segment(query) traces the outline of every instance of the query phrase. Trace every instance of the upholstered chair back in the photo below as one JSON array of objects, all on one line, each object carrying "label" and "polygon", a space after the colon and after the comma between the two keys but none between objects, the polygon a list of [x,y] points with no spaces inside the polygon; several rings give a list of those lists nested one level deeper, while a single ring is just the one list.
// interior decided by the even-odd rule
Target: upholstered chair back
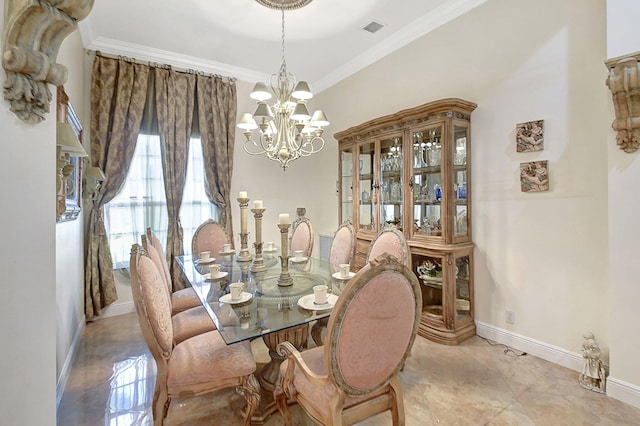
[{"label": "upholstered chair back", "polygon": [[311,257],[314,241],[314,236],[312,224],[305,216],[296,220],[292,226],[290,241],[290,250],[292,255],[295,250],[302,250],[304,256]]},{"label": "upholstered chair back", "polygon": [[355,424],[384,411],[390,411],[393,425],[405,425],[402,387],[398,375],[414,342],[421,316],[422,304],[421,290],[416,276],[393,256],[385,253],[364,266],[347,284],[341,293],[332,311],[327,328],[325,344],[301,352],[289,342],[280,342],[277,349],[279,355],[288,357],[280,366],[281,378],[274,391],[274,398],[286,426],[293,425],[288,406],[294,401],[318,424],[329,425]]},{"label": "upholstered chair back", "polygon": [[338,387],[349,395],[360,395],[370,393],[386,385],[392,376],[398,373],[414,342],[421,315],[421,292],[416,278],[407,267],[398,263],[396,259],[385,253],[363,268],[346,287],[333,310],[328,326],[324,354],[330,376]]},{"label": "upholstered chair back", "polygon": [[171,277],[167,259],[165,251],[161,242],[157,235],[153,232],[151,228],[147,228],[146,236],[147,242],[151,244],[155,249],[157,253],[162,261],[160,270],[164,275],[169,287],[170,292],[172,288],[171,281]]},{"label": "upholstered chair back", "polygon": [[144,250],[136,243],[131,250],[130,271],[132,292],[139,321],[146,342],[160,370],[161,364],[165,364],[172,351],[173,345],[173,332],[171,316],[171,305],[170,298],[165,282],[153,261],[149,258]]},{"label": "upholstered chair back", "polygon": [[340,264],[350,264],[353,258],[355,251],[355,242],[356,244],[355,229],[349,220],[341,224],[334,234],[329,254],[329,259],[331,271],[333,273],[337,272]]},{"label": "upholstered chair back", "polygon": [[381,254],[386,253],[393,255],[402,263],[410,268],[411,266],[411,258],[408,244],[402,232],[393,226],[389,226],[384,228],[375,236],[370,245],[367,257],[367,262],[380,256]]},{"label": "upholstered chair back", "polygon": [[145,251],[156,267],[161,274],[162,281],[164,282],[167,289],[170,294],[172,290],[170,275],[165,273],[164,269],[166,268],[168,273],[168,268],[165,260],[161,256],[155,246],[151,244],[146,234],[141,236],[142,242],[142,246]]},{"label": "upholstered chair back", "polygon": [[192,254],[195,256],[204,251],[210,251],[212,257],[216,257],[223,249],[224,244],[229,243],[229,239],[222,225],[210,219],[208,219],[199,226],[194,233],[192,241]]}]

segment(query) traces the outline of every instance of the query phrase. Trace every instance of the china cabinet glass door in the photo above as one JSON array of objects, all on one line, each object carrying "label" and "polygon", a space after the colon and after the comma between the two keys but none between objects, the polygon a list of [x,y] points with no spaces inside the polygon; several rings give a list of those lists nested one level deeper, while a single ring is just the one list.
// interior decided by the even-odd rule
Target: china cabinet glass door
[{"label": "china cabinet glass door", "polygon": [[375,142],[367,142],[358,146],[358,171],[359,209],[358,225],[360,230],[368,230],[375,231],[375,205],[372,201],[374,185],[374,172],[375,146]]},{"label": "china cabinet glass door", "polygon": [[460,321],[471,318],[471,298],[470,277],[471,275],[470,256],[464,256],[456,259],[456,265],[455,269],[456,277],[456,301],[455,305],[456,309],[456,321]]},{"label": "china cabinet glass door", "polygon": [[455,206],[454,215],[454,238],[468,237],[469,233],[469,214],[468,179],[469,175],[468,166],[468,127],[464,126],[454,125],[453,156],[453,175],[454,202]]},{"label": "china cabinet glass door", "polygon": [[442,211],[443,183],[441,167],[442,153],[442,138],[443,128],[442,123],[438,125],[417,131],[412,132],[413,174],[413,205],[414,235],[431,236],[442,236]]},{"label": "china cabinet glass door", "polygon": [[353,153],[351,147],[340,152],[340,169],[340,186],[341,208],[341,217],[340,221],[341,223],[347,220],[354,221],[353,214]]},{"label": "china cabinet glass door", "polygon": [[403,190],[403,182],[402,177],[403,171],[402,140],[401,136],[388,138],[380,141],[380,153],[379,170],[380,182],[379,187],[380,217],[379,222],[381,228],[388,224],[393,224],[401,230],[402,226]]}]

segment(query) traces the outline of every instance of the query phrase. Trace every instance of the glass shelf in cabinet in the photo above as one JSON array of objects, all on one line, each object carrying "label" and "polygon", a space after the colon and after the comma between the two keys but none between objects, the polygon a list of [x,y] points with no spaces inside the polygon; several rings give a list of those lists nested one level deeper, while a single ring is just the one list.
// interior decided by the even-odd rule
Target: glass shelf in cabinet
[{"label": "glass shelf in cabinet", "polygon": [[[430,166],[432,167],[428,167],[414,168],[414,174],[427,173],[440,173],[442,167],[438,166]],[[466,166],[459,169],[461,170],[465,170]]]}]

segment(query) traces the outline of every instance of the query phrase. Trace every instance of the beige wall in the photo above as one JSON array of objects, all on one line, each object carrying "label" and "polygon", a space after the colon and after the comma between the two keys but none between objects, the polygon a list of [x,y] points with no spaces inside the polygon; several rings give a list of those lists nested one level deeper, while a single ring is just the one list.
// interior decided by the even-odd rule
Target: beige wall
[{"label": "beige wall", "polygon": [[[84,234],[83,217],[85,210],[84,205],[80,215],[75,221],[63,222],[55,225],[56,257],[56,324],[57,328],[56,339],[56,370],[60,395],[63,389],[65,373],[71,368],[72,356],[72,346],[77,343],[83,329],[85,320],[84,311]],[[89,134],[87,120],[84,116],[85,107],[84,102],[84,55],[79,32],[76,31],[65,39],[58,54],[58,62],[65,65],[69,72],[67,82],[63,85],[72,105],[86,129],[83,139],[88,153]],[[51,120],[55,120],[55,104],[54,102],[50,116]]]},{"label": "beige wall", "polygon": [[[0,157],[0,179],[3,183],[2,192],[0,264],[2,295],[0,302],[0,340],[3,345],[0,369],[3,373],[0,383],[0,411],[3,425],[55,425],[56,347],[55,300],[56,296],[55,267],[55,121],[50,113],[46,121],[37,125],[24,124],[9,109],[9,103],[0,99],[0,127],[3,153]],[[0,86],[5,83],[6,75],[3,69],[0,73]],[[5,9],[5,1],[0,0],[0,11]],[[0,31],[4,30],[4,20],[0,20]]]},{"label": "beige wall", "polygon": [[[492,0],[322,93],[318,100],[331,116],[333,133],[372,118],[445,97],[459,97],[477,102],[479,108],[472,114],[473,172],[473,237],[475,244],[476,321],[560,350],[558,354],[579,354],[584,332],[594,331],[607,359],[611,337],[609,315],[611,308],[608,279],[607,210],[607,140],[610,134],[607,91],[604,85],[606,45],[605,4],[599,1],[556,1]],[[552,190],[544,193],[526,194],[520,192],[518,177],[520,161],[549,160]],[[515,123],[545,119],[545,150],[538,153],[516,153],[514,140]],[[515,325],[505,323],[505,310],[515,311]],[[323,195],[327,203],[332,202],[331,188],[327,186]]]},{"label": "beige wall", "polygon": [[[609,279],[611,290],[610,304],[611,308],[611,376],[615,383],[609,382],[609,388],[616,398],[638,405],[640,390],[640,369],[637,364],[640,357],[640,345],[637,338],[640,311],[636,303],[640,298],[640,263],[633,258],[640,240],[640,227],[637,220],[640,215],[640,193],[632,189],[640,179],[640,163],[638,152],[628,155],[616,147],[615,133],[608,128],[606,142],[608,149],[608,180],[609,212],[608,224],[609,232],[609,262],[610,268]],[[637,24],[640,19],[640,3],[634,0],[607,0],[607,58],[617,57],[626,54],[640,51],[640,28]],[[609,96],[610,119],[607,123],[607,128],[614,116],[612,103]]]}]

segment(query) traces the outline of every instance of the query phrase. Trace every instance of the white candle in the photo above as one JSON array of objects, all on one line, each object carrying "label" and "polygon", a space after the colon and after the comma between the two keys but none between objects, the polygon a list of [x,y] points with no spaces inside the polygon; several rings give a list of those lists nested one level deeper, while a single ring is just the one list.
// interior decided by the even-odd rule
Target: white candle
[{"label": "white candle", "polygon": [[248,196],[247,191],[240,191],[239,194],[239,198],[248,198]]},{"label": "white candle", "polygon": [[285,213],[281,213],[280,215],[279,213],[279,224],[284,225],[289,224],[289,214]]},{"label": "white candle", "polygon": [[263,201],[261,200],[255,200],[254,203],[254,209],[262,209],[263,207]]}]

